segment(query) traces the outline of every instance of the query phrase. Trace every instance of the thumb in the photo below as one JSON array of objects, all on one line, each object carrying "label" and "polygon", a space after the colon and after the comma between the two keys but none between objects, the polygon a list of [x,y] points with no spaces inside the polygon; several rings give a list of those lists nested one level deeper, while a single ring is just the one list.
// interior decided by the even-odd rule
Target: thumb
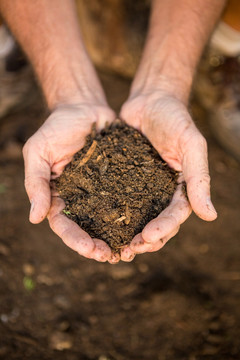
[{"label": "thumb", "polygon": [[187,186],[187,192],[190,203],[194,212],[202,219],[207,221],[211,221],[217,219],[217,213],[211,201],[210,196],[210,178],[208,168],[207,150],[207,146],[206,141],[200,133],[193,136],[193,142],[191,142],[187,145],[190,145],[188,149],[186,149],[183,159],[183,173]]},{"label": "thumb", "polygon": [[31,204],[31,208],[29,218],[30,222],[34,224],[40,223],[46,216],[50,208],[51,200],[51,195],[49,183],[50,179],[50,167],[46,160],[34,151],[32,146],[27,142],[23,149],[23,153],[25,165],[25,187]]}]

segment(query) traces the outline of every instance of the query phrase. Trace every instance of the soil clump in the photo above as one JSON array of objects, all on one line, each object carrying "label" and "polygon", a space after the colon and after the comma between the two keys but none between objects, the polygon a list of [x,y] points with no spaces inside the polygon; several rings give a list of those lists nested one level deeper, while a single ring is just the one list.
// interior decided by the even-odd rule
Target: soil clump
[{"label": "soil clump", "polygon": [[177,185],[177,172],[169,168],[149,142],[141,133],[119,120],[108,126],[98,134],[95,130],[87,137],[85,146],[74,157],[71,163],[67,165],[61,176],[55,182],[59,195],[64,201],[66,206],[63,211],[67,217],[74,221],[92,237],[102,239],[109,245],[113,252],[119,252],[122,247],[130,243],[134,236],[142,231],[145,225],[169,205]]}]

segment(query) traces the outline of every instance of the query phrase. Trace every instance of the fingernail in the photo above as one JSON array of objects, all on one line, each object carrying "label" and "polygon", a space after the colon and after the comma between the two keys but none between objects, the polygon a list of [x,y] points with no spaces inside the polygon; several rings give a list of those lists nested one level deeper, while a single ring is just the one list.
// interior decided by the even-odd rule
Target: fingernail
[{"label": "fingernail", "polygon": [[34,209],[34,204],[35,206],[34,201],[31,201],[31,204],[30,213],[32,213]]},{"label": "fingernail", "polygon": [[118,254],[118,256],[115,254],[111,254],[111,256],[109,260],[112,264],[119,262],[120,258]]},{"label": "fingernail", "polygon": [[135,258],[136,254],[134,253],[132,253],[126,257],[127,262],[128,261],[131,261]]},{"label": "fingernail", "polygon": [[208,199],[207,197],[206,205],[209,211],[210,211],[217,215],[217,211],[215,209],[213,205],[210,196]]}]

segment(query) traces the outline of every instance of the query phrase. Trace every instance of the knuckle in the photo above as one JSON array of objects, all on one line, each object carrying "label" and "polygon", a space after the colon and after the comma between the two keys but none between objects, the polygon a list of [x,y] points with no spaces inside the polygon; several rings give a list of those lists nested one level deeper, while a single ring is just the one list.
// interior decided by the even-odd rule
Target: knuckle
[{"label": "knuckle", "polygon": [[30,176],[26,176],[24,180],[24,185],[27,192],[31,186],[32,183],[31,178]]},{"label": "knuckle", "polygon": [[170,223],[172,228],[175,227],[179,226],[180,219],[174,214],[170,214],[169,219],[170,219]]},{"label": "knuckle", "polygon": [[207,142],[204,136],[200,133],[199,132],[196,139],[198,144],[198,145],[206,151],[207,151]]},{"label": "knuckle", "polygon": [[198,177],[192,176],[194,177],[189,178],[188,183],[188,191],[196,192],[199,188],[200,187],[205,186],[209,187],[210,183],[210,178],[209,173],[203,170],[199,172],[199,176]]},{"label": "knuckle", "polygon": [[179,200],[178,205],[180,211],[185,213],[186,211],[188,212],[190,208],[190,205],[186,197],[185,196],[186,195],[183,195],[184,197]]},{"label": "knuckle", "polygon": [[128,117],[131,117],[131,102],[126,102],[128,103],[123,104],[121,108],[120,114],[121,118],[125,120],[130,118]]},{"label": "knuckle", "polygon": [[198,172],[198,176],[194,176],[193,179],[195,179],[196,182],[201,183],[205,183],[209,184],[210,182],[210,177],[208,169],[208,166],[205,164],[201,164],[203,165],[199,167]]},{"label": "knuckle", "polygon": [[33,136],[29,138],[24,145],[22,151],[24,159],[26,159],[28,155],[32,150],[36,148],[36,143],[34,144]]},{"label": "knuckle", "polygon": [[30,140],[28,140],[23,147],[22,151],[24,158],[27,156],[29,150],[30,144]]},{"label": "knuckle", "polygon": [[93,253],[95,248],[95,244],[87,239],[85,239],[84,237],[78,241],[76,241],[77,246],[78,244],[78,248],[77,252],[81,255],[86,256],[91,256]]},{"label": "knuckle", "polygon": [[139,103],[138,99],[133,99],[128,101],[124,104],[123,105],[121,109],[120,115],[122,119],[128,122],[130,122],[137,126],[137,124],[140,124],[143,114],[143,105],[140,106]]},{"label": "knuckle", "polygon": [[204,184],[208,186],[209,186],[210,182],[210,175],[208,173],[204,172],[202,175],[201,179],[199,181],[200,184]]}]

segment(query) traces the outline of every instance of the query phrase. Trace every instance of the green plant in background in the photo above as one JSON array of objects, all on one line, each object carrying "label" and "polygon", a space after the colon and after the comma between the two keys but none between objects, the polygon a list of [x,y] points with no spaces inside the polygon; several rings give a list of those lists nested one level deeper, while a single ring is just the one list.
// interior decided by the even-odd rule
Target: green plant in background
[{"label": "green plant in background", "polygon": [[6,192],[6,186],[2,183],[0,183],[0,194],[2,194]]},{"label": "green plant in background", "polygon": [[35,282],[34,281],[31,277],[25,276],[23,279],[23,283],[24,287],[27,291],[31,291],[34,290],[35,286]]},{"label": "green plant in background", "polygon": [[70,211],[64,210],[63,209],[63,213],[67,215],[70,215],[72,213]]}]

